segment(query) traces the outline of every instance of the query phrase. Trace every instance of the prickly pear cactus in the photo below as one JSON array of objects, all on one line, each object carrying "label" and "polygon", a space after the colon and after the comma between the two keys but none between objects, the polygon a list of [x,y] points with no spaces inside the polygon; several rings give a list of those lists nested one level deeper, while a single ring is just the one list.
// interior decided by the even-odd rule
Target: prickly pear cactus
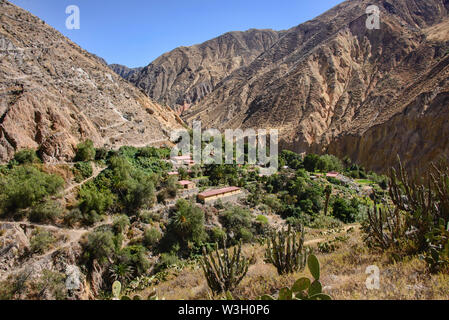
[{"label": "prickly pear cactus", "polygon": [[[322,285],[320,281],[320,265],[318,260],[315,255],[311,255],[308,257],[307,264],[308,268],[314,279],[313,283],[310,279],[304,277],[297,280],[291,288],[283,288],[279,291],[279,295],[278,300],[332,300],[332,297],[322,292]],[[260,300],[275,300],[275,298],[269,295],[265,295],[261,297],[260,296]]]}]

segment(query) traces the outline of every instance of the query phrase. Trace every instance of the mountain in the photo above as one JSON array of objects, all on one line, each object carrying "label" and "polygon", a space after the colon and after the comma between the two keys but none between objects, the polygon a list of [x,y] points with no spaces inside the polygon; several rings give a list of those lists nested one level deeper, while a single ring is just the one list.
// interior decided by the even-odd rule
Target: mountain
[{"label": "mountain", "polygon": [[167,136],[173,128],[180,128],[183,124],[182,120],[170,109],[153,102],[143,93],[111,71],[102,59],[85,51],[35,16],[4,0],[0,1],[0,161],[6,161],[12,158],[15,151],[24,148],[38,148],[45,162],[72,160],[75,146],[82,140],[92,139],[95,145],[116,148],[125,145],[142,146],[167,140]]},{"label": "mountain", "polygon": [[160,103],[169,105],[175,109],[182,111],[188,109],[191,105],[199,102],[212,91],[224,79],[234,71],[250,63],[261,54],[270,48],[284,33],[271,30],[258,30],[252,29],[245,32],[230,32],[204,43],[188,47],[181,47],[163,55],[139,72],[129,72],[125,68],[113,67],[116,72],[143,90],[152,98]]},{"label": "mountain", "polygon": [[134,76],[134,74],[138,73],[144,68],[130,68],[126,66],[118,64],[112,64],[108,66],[116,73],[120,76],[125,79],[128,79]]},{"label": "mountain", "polygon": [[[194,120],[201,120],[205,128],[276,128],[280,130],[281,146],[297,152],[327,152],[342,156],[347,156],[371,169],[382,171],[395,163],[398,153],[408,167],[420,167],[442,155],[449,155],[449,0],[352,0],[344,2],[320,16],[271,38],[263,48],[264,52],[256,56],[251,62],[233,70],[213,86],[204,86],[200,99],[189,99],[192,104],[183,114],[183,119],[190,123]],[[184,86],[176,87],[154,76],[157,72],[149,73],[177,54],[179,61],[191,61],[188,49],[182,48],[162,57],[141,72],[137,85],[142,87],[144,74],[150,74],[147,85],[155,98],[171,103],[181,103],[185,98],[181,93],[192,94]],[[369,30],[366,26],[367,17],[366,8],[374,4],[381,10],[380,29]],[[216,69],[203,60],[195,73],[193,68],[184,73],[194,80]],[[179,79],[163,72],[166,68],[160,66],[161,78]],[[199,82],[190,83],[197,91]],[[170,90],[172,95],[163,95]],[[178,70],[188,66],[184,64]]]}]

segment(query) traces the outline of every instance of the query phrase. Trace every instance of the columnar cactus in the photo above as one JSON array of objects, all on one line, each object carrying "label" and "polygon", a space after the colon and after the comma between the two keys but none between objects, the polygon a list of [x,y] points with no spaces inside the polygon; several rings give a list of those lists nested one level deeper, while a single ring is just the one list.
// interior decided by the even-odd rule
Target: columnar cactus
[{"label": "columnar cactus", "polygon": [[300,232],[296,233],[291,231],[291,226],[289,226],[287,231],[282,230],[277,233],[274,232],[267,240],[267,247],[265,257],[266,261],[274,265],[280,275],[292,273],[303,270],[305,267],[307,259],[307,251],[304,247],[304,229],[301,225]]},{"label": "columnar cactus", "polygon": [[231,250],[226,248],[226,239],[223,239],[223,252],[222,254],[218,248],[218,244],[216,244],[215,253],[215,257],[212,251],[209,255],[204,247],[203,250],[203,257],[201,263],[208,285],[213,292],[216,293],[228,292],[234,289],[244,278],[248,270],[249,264],[249,260],[241,254],[241,241],[233,250],[233,255],[229,254]]}]

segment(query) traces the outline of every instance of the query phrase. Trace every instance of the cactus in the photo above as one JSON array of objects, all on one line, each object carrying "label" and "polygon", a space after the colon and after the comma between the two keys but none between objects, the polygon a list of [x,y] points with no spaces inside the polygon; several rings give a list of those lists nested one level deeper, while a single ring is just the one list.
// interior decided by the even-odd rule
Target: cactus
[{"label": "cactus", "polygon": [[[120,295],[122,291],[122,286],[120,282],[119,281],[115,281],[112,286],[112,290],[113,300],[137,300],[135,301],[142,300],[143,300],[142,296],[137,294],[133,296],[133,298],[131,299],[131,297],[127,295],[124,295],[120,297]],[[156,292],[152,292],[147,298],[147,300],[160,300]]]},{"label": "cactus", "polygon": [[[315,255],[310,255],[307,262],[309,270],[312,275],[314,279],[313,283],[309,278],[304,277],[297,280],[291,288],[284,287],[279,291],[279,295],[277,300],[332,300],[332,297],[322,292],[322,285],[320,281],[320,265],[318,260]],[[269,295],[265,295],[261,297],[260,296],[260,300],[275,300],[275,298]]]},{"label": "cactus", "polygon": [[119,281],[115,281],[112,286],[112,291],[114,301],[119,299],[122,287],[121,283]]},{"label": "cactus", "polygon": [[287,231],[282,230],[277,233],[273,233],[267,240],[267,248],[265,256],[267,262],[273,264],[276,268],[279,275],[282,275],[292,273],[303,270],[305,267],[308,251],[304,247],[304,226],[300,227],[299,235],[291,230],[291,226],[289,226]]},{"label": "cactus", "polygon": [[203,255],[201,263],[209,288],[215,293],[229,292],[239,285],[245,276],[248,270],[249,264],[249,260],[245,257],[241,255],[241,242],[239,242],[238,246],[234,247],[232,257],[229,252],[232,250],[226,248],[226,238],[223,238],[223,254],[220,254],[218,247],[218,243],[216,244],[215,253],[215,258],[213,252],[208,254],[205,248],[203,246]]}]

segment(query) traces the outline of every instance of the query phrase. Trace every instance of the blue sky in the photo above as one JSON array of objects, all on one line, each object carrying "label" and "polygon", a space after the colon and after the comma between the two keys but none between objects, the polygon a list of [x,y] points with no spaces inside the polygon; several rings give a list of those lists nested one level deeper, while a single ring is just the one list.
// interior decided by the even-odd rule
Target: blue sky
[{"label": "blue sky", "polygon": [[[342,2],[342,0],[189,0],[34,0],[9,0],[13,3],[29,11],[45,21],[85,49],[102,57],[109,63],[119,63],[132,67],[145,66],[162,54],[180,46],[188,46],[200,43],[230,31],[242,31],[254,28],[281,30],[290,28],[311,19]],[[64,26],[68,16],[65,12],[68,5],[76,5],[80,8],[81,26],[80,30],[69,30]]]}]

